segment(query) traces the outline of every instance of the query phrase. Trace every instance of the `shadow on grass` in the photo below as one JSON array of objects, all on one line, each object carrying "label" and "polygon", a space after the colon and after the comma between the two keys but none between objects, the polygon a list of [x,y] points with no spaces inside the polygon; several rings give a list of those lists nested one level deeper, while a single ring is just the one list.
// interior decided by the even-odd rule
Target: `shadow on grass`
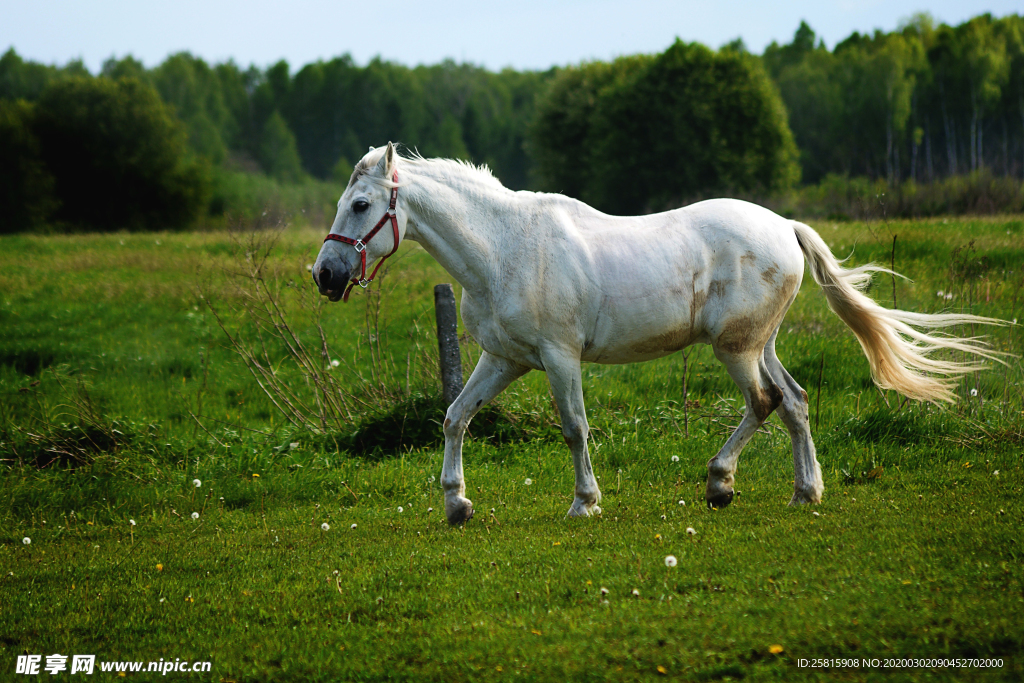
[{"label": "shadow on grass", "polygon": [[[443,424],[447,408],[440,396],[415,394],[375,415],[369,416],[361,422],[355,432],[348,435],[328,434],[318,438],[318,445],[325,449],[341,448],[358,457],[376,461],[414,449],[438,447],[444,444]],[[518,415],[506,410],[500,403],[484,406],[476,415],[467,430],[467,438],[488,441],[493,444],[505,444],[542,439],[556,441],[561,439],[560,429],[539,419]]]}]

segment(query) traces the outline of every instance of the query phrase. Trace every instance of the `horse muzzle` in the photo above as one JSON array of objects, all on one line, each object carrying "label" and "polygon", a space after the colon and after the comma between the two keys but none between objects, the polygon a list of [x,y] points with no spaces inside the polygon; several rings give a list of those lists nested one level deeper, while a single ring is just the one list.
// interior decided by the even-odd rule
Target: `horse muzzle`
[{"label": "horse muzzle", "polygon": [[313,278],[321,295],[327,296],[332,303],[341,300],[350,281],[351,272],[344,272],[344,267],[332,268],[325,265],[313,270]]}]

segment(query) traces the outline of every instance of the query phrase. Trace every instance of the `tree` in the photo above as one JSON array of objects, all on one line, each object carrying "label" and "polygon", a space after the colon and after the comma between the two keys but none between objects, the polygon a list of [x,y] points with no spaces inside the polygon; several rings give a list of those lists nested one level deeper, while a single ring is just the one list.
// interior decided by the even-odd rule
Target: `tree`
[{"label": "tree", "polygon": [[176,115],[185,125],[189,138],[190,148],[217,165],[224,160],[229,145],[235,145],[239,134],[239,126],[225,102],[222,83],[216,72],[208,66],[204,60],[183,52],[171,56],[151,72],[152,83],[160,93],[163,101],[172,107]]},{"label": "tree", "polygon": [[[783,70],[789,67],[797,65],[804,61],[805,57],[815,51],[816,34],[805,21],[801,21],[793,40],[790,44],[780,46],[773,41],[765,50],[763,61],[766,69],[773,79],[778,79]],[[819,45],[818,50],[824,50],[824,45]]]},{"label": "tree", "polygon": [[64,225],[94,230],[183,228],[195,222],[205,205],[208,185],[202,165],[189,158],[184,130],[153,88],[135,79],[112,79],[75,76],[56,80],[44,89],[35,108],[32,128],[39,142],[42,160],[54,178],[55,194],[62,204],[53,217]]},{"label": "tree", "polygon": [[591,62],[562,70],[555,76],[546,90],[538,98],[536,118],[530,129],[527,146],[534,163],[541,188],[575,197],[583,197],[590,183],[592,167],[590,163],[591,147],[595,141],[592,132],[596,107],[602,92],[616,82],[630,80],[651,61],[650,57],[641,55],[619,58],[612,62]]},{"label": "tree", "polygon": [[280,181],[293,183],[301,181],[304,175],[300,158],[297,150],[295,138],[284,119],[279,112],[274,111],[264,125],[260,149],[259,161],[268,175]]},{"label": "tree", "polygon": [[983,167],[983,122],[985,111],[998,103],[1002,90],[1009,78],[1009,64],[1005,37],[994,30],[991,16],[987,14],[972,19],[958,29],[963,47],[963,66],[969,90],[972,115],[970,125],[970,150],[972,171]]},{"label": "tree", "polygon": [[0,101],[0,207],[0,234],[33,229],[42,226],[59,205],[54,194],[54,180],[42,160],[39,142],[32,130],[33,106],[23,100],[17,101]]},{"label": "tree", "polygon": [[632,58],[604,66],[587,66],[558,78],[541,104],[532,149],[543,150],[537,162],[548,169],[547,183],[562,181],[569,187],[566,191],[603,210],[623,214],[663,209],[702,194],[736,192],[771,192],[791,186],[799,177],[795,147],[779,95],[756,58],[733,50],[714,52],[702,45],[677,42],[655,58]]}]

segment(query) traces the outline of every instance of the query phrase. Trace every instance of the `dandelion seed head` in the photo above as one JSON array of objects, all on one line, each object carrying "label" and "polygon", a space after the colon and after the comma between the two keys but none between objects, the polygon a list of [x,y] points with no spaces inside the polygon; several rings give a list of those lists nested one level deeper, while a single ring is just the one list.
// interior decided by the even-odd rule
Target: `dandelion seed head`
[{"label": "dandelion seed head", "polygon": [[136,526],[136,523],[134,519],[129,519],[129,523],[132,527]]},{"label": "dandelion seed head", "polygon": [[631,595],[634,597],[639,598],[640,596],[639,590],[635,588],[631,591]]},{"label": "dandelion seed head", "polygon": [[664,521],[667,520],[667,516],[663,514],[660,517],[660,519]]},{"label": "dandelion seed head", "polygon": [[25,545],[30,545],[32,541],[31,540],[30,538],[26,536],[22,539],[22,543]]},{"label": "dandelion seed head", "polygon": [[671,456],[671,462],[679,462],[679,457],[678,455],[675,455]]},{"label": "dandelion seed head", "polygon": [[972,388],[970,391],[970,395],[975,398],[978,394],[978,392],[976,388]]},{"label": "dandelion seed head", "polygon": [[677,566],[677,558],[672,555],[667,555],[664,560],[666,566],[670,568]]},{"label": "dandelion seed head", "polygon": [[685,500],[681,499],[677,503],[681,506],[685,506],[686,504]]},{"label": "dandelion seed head", "polygon": [[686,532],[688,535],[693,536],[697,534],[696,530],[692,527],[687,527]]},{"label": "dandelion seed head", "polygon": [[427,513],[431,513],[433,512],[433,508],[428,506]]},{"label": "dandelion seed head", "polygon": [[814,517],[819,517],[820,515],[817,511],[813,511],[812,513]]},{"label": "dandelion seed head", "polygon": [[952,300],[953,298],[953,294],[950,292],[945,295],[945,300]]},{"label": "dandelion seed head", "polygon": [[340,366],[340,361],[336,360],[338,359],[333,359],[330,364],[332,368],[336,368]]},{"label": "dandelion seed head", "polygon": [[200,516],[198,512],[192,512],[191,515],[192,519],[195,520],[199,519]]},{"label": "dandelion seed head", "polygon": [[354,530],[355,529],[357,528],[357,524],[355,523],[353,523],[350,528]]},{"label": "dandelion seed head", "polygon": [[330,525],[326,522],[325,522],[321,524],[321,527],[322,531],[326,532],[330,530]]},{"label": "dandelion seed head", "polygon": [[607,595],[610,591],[605,587],[601,587],[600,590],[600,594],[603,596]]},{"label": "dandelion seed head", "polygon": [[192,483],[194,487],[199,488],[203,485],[202,484],[201,480],[197,479],[193,479]]},{"label": "dandelion seed head", "polygon": [[397,512],[402,513],[404,512],[404,508],[402,506],[398,506],[397,508]]},{"label": "dandelion seed head", "polygon": [[941,298],[942,297],[944,297],[945,293],[943,290],[938,290],[937,292],[937,296]]},{"label": "dandelion seed head", "polygon": [[526,478],[524,481],[524,485],[529,486],[533,483],[531,478]]},{"label": "dandelion seed head", "polygon": [[999,470],[994,470],[993,472],[993,476],[999,476],[1000,472]]}]

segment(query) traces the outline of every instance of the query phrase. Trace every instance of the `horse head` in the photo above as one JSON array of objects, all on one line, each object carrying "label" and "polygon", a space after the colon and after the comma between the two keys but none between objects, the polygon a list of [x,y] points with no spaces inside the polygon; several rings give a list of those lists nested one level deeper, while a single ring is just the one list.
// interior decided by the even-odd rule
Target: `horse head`
[{"label": "horse head", "polygon": [[[395,147],[390,141],[386,148],[372,148],[357,164],[346,188],[339,201],[335,220],[312,269],[313,278],[320,292],[332,301],[345,300],[354,285],[367,286],[385,259],[396,251],[405,233],[406,221],[398,216],[397,201],[398,186]],[[367,278],[367,266],[378,260],[376,267]]]}]

